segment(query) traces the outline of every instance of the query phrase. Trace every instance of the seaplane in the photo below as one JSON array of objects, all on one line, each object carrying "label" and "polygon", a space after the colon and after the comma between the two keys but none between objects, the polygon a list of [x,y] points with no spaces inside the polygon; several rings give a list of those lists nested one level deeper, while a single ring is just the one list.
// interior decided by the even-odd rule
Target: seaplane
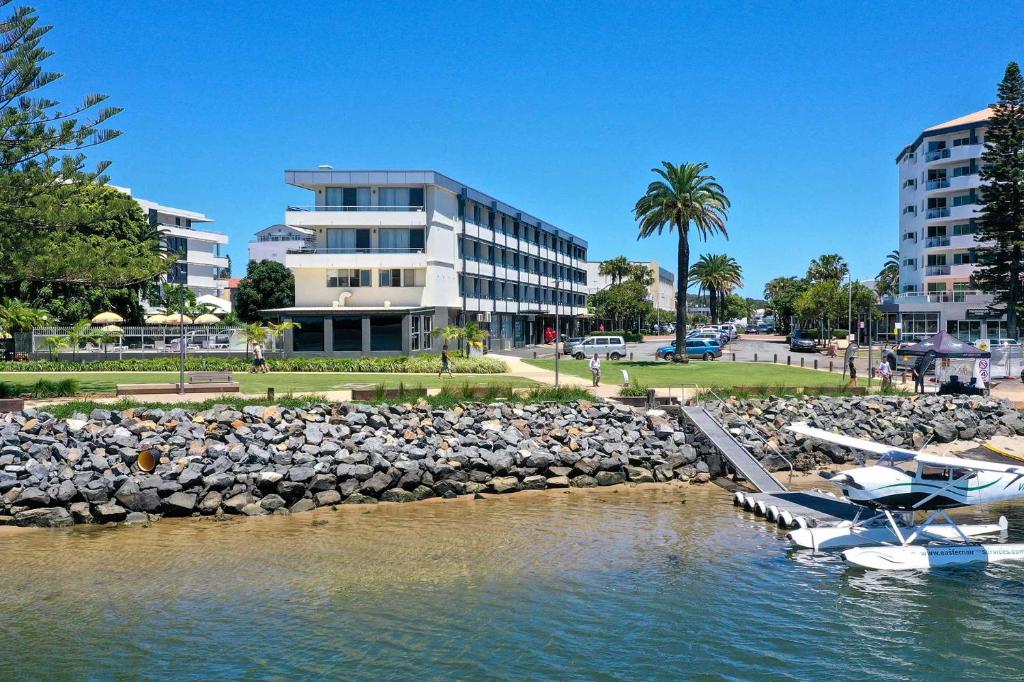
[{"label": "seaplane", "polygon": [[1024,543],[979,543],[976,538],[1005,533],[1008,526],[1004,516],[995,524],[958,524],[949,516],[948,509],[1024,499],[1024,465],[1006,464],[939,455],[904,449],[811,427],[803,422],[783,427],[792,432],[878,456],[877,464],[867,465],[864,455],[857,456],[861,466],[830,476],[829,482],[840,487],[844,497],[859,508],[854,519],[833,527],[802,528],[791,531],[787,537],[796,546],[816,550],[841,550],[841,556],[848,564],[871,569],[927,569],[932,567],[980,562],[998,562],[1024,559]]}]

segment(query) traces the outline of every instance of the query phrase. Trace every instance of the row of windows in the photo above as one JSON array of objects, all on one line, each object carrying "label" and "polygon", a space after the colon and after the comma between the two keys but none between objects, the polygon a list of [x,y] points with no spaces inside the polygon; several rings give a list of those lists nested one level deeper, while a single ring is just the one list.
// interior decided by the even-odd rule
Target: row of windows
[{"label": "row of windows", "polygon": [[461,237],[458,244],[458,257],[469,261],[482,262],[523,272],[529,272],[545,276],[556,276],[560,279],[586,285],[586,272],[537,257],[527,255],[515,250],[496,247],[488,243],[465,237]]},{"label": "row of windows", "polygon": [[[500,234],[504,234],[548,248],[580,260],[586,260],[586,249],[567,240],[522,222],[504,214],[498,214],[493,210],[471,202],[460,199],[459,206],[459,218],[480,226],[484,226]],[[472,206],[471,210],[467,210],[467,202]]]},{"label": "row of windows", "polygon": [[[369,318],[369,351],[402,351],[402,316],[373,316]],[[331,326],[333,351],[363,352],[363,317],[335,317],[326,319]],[[323,352],[325,348],[325,318],[312,316],[298,316],[291,319],[301,325],[292,331],[293,350],[300,352]]]},{"label": "row of windows", "polygon": [[422,211],[424,207],[424,187],[382,187],[378,188],[364,187],[326,187],[325,192],[324,205],[327,210],[342,211],[369,211],[379,208],[414,210]]},{"label": "row of windows", "polygon": [[[421,269],[378,269],[376,278],[377,286],[382,287],[408,287],[425,286],[425,272]],[[372,286],[373,279],[373,269],[338,269],[328,272],[326,287],[331,288],[355,288]]]},{"label": "row of windows", "polygon": [[[975,264],[979,262],[979,253],[974,248],[966,251],[954,252],[949,254],[953,265]],[[927,266],[941,266],[949,264],[949,260],[946,254],[929,254],[927,257]]]},{"label": "row of windows", "polygon": [[521,284],[516,282],[472,277],[459,278],[459,292],[460,296],[490,300],[518,301],[528,303],[570,305],[577,307],[586,307],[586,294],[556,290],[552,288]]}]

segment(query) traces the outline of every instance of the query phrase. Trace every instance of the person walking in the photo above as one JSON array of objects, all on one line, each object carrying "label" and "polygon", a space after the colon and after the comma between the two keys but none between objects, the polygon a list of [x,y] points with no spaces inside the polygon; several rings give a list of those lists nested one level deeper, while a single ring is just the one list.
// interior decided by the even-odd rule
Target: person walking
[{"label": "person walking", "polygon": [[592,376],[593,387],[598,387],[601,377],[601,362],[597,353],[594,354],[589,364]]},{"label": "person walking", "polygon": [[446,371],[450,378],[453,378],[447,344],[443,344],[440,359],[441,363],[441,367],[437,378],[441,378]]},{"label": "person walking", "polygon": [[857,387],[858,385],[857,371],[854,360],[854,357],[851,356],[848,363],[849,369],[849,374],[850,380],[848,386],[851,387]]},{"label": "person walking", "polygon": [[256,343],[254,347],[253,372],[258,373],[266,373],[269,371],[265,359],[262,344]]},{"label": "person walking", "polygon": [[882,385],[882,390],[884,390],[891,387],[892,381],[892,371],[887,360],[883,358],[880,363],[878,369],[878,373],[881,379]]},{"label": "person walking", "polygon": [[914,381],[915,393],[925,393],[925,380],[924,376],[925,372],[925,366],[927,362],[927,356],[921,356],[915,363],[912,370]]}]

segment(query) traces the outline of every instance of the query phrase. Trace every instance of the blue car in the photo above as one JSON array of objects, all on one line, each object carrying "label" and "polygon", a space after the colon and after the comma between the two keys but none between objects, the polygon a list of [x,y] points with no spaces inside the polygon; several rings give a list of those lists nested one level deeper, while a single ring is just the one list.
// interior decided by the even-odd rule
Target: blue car
[{"label": "blue car", "polygon": [[[710,340],[704,339],[688,339],[686,342],[686,349],[687,357],[694,359],[700,358],[709,361],[716,359],[722,355],[721,347],[717,344]],[[676,346],[674,342],[672,344],[659,348],[656,352],[656,357],[662,359],[671,361],[676,354]]]}]

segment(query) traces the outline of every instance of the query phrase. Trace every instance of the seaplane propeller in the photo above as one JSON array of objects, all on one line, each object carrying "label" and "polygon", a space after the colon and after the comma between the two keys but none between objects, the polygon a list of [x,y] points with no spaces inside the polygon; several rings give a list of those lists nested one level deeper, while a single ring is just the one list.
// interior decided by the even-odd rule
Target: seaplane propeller
[{"label": "seaplane propeller", "polygon": [[[860,507],[853,521],[836,526],[798,529],[786,536],[797,546],[818,550],[837,549],[848,563],[868,568],[897,569],[924,569],[932,566],[987,561],[1024,560],[1024,544],[975,542],[972,538],[1005,533],[1007,526],[1005,516],[996,524],[957,524],[948,514],[948,509],[1024,498],[1024,467],[913,451],[812,427],[804,423],[794,423],[784,428],[795,433],[852,449],[857,453],[878,455],[878,463],[856,467],[833,475],[821,476],[839,487],[848,501]],[[918,514],[926,515],[918,522]]]}]

